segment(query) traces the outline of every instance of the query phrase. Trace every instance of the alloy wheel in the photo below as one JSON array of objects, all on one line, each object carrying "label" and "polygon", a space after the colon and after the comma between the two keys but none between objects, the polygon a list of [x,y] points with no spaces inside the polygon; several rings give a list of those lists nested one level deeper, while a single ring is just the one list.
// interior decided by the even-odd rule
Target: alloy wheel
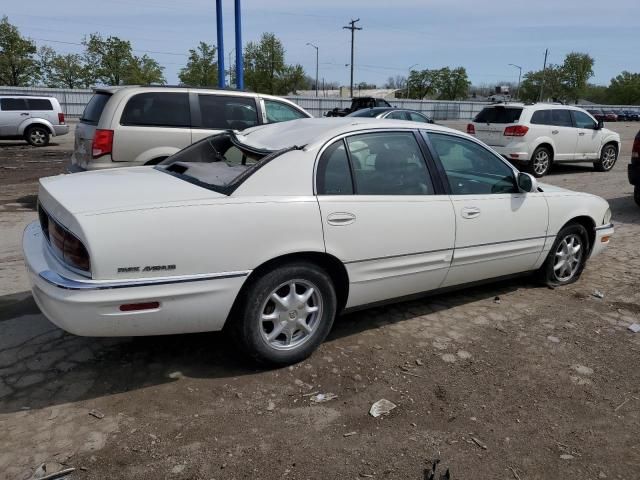
[{"label": "alloy wheel", "polygon": [[570,234],[563,238],[556,249],[554,266],[553,267],[554,273],[558,281],[563,282],[567,282],[576,274],[580,267],[583,256],[583,241],[579,235],[575,234]]},{"label": "alloy wheel", "polygon": [[534,171],[537,175],[541,175],[545,174],[549,167],[550,160],[548,152],[544,150],[540,150],[535,154],[533,161],[533,167]]},{"label": "alloy wheel", "polygon": [[296,279],[283,283],[272,291],[262,306],[259,320],[262,339],[272,348],[278,350],[293,350],[307,342],[318,328],[322,317],[323,301],[319,288],[308,280]]},{"label": "alloy wheel", "polygon": [[603,170],[610,170],[614,165],[616,161],[616,156],[617,158],[615,147],[609,146],[603,151],[602,156],[601,162]]},{"label": "alloy wheel", "polygon": [[45,143],[46,135],[42,130],[38,129],[34,129],[29,133],[29,137],[32,143],[36,145],[41,145]]}]

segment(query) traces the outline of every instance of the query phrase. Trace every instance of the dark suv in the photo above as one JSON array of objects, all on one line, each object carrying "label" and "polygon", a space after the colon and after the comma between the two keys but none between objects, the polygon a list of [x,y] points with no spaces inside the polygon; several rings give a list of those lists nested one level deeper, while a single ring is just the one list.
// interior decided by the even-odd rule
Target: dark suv
[{"label": "dark suv", "polygon": [[630,164],[628,166],[628,175],[629,181],[634,187],[634,198],[636,203],[640,206],[640,130],[636,136],[633,144]]}]

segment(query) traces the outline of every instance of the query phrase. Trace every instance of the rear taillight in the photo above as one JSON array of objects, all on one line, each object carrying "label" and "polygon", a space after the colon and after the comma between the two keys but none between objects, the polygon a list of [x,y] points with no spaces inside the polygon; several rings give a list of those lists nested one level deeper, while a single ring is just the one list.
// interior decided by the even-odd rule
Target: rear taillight
[{"label": "rear taillight", "polygon": [[90,261],[88,252],[83,243],[51,217],[39,206],[39,211],[40,223],[44,234],[55,256],[62,260],[71,267],[86,272],[90,272]]},{"label": "rear taillight", "polygon": [[101,157],[101,156],[112,153],[114,130],[97,129],[94,135],[92,145],[92,157],[95,158]]},{"label": "rear taillight", "polygon": [[474,125],[470,123],[470,124],[467,125],[467,134],[474,135],[475,135],[475,129]]},{"label": "rear taillight", "polygon": [[60,112],[59,114],[58,112],[58,120],[59,124],[64,124],[65,122],[65,118],[64,113]]},{"label": "rear taillight", "polygon": [[513,125],[515,126],[510,126],[505,128],[504,132],[504,136],[510,136],[521,137],[526,135],[529,129],[527,126],[519,125]]},{"label": "rear taillight", "polygon": [[632,153],[631,157],[634,159],[640,159],[640,134],[639,134],[635,137],[632,149]]}]

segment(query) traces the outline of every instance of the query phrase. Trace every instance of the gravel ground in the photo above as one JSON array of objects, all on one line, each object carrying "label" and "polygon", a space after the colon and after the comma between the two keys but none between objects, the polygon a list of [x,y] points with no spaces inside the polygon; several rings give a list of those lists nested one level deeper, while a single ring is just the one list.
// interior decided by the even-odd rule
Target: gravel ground
[{"label": "gravel ground", "polygon": [[[438,473],[450,469],[451,479],[639,479],[640,475],[640,377],[638,370],[640,335],[627,331],[627,325],[640,321],[640,209],[634,203],[626,175],[632,140],[640,124],[620,123],[608,125],[622,134],[624,144],[618,163],[610,173],[595,173],[589,165],[561,166],[544,179],[548,183],[601,195],[610,202],[617,231],[609,250],[589,263],[579,283],[553,290],[536,286],[528,277],[363,311],[339,318],[328,341],[307,361],[280,370],[255,370],[234,353],[219,333],[145,338],[96,339],[70,336],[49,323],[39,312],[29,293],[20,250],[21,229],[34,219],[38,177],[61,173],[72,149],[72,134],[56,139],[57,145],[37,150],[16,142],[0,142],[0,465],[0,478],[29,479],[40,464],[47,462],[47,472],[66,467],[77,468],[70,478],[193,479],[359,478],[424,479],[433,462],[439,460]],[[368,414],[372,403],[383,398],[398,405],[389,415],[375,419]],[[337,397],[320,404],[313,401],[317,393],[333,393]]]}]

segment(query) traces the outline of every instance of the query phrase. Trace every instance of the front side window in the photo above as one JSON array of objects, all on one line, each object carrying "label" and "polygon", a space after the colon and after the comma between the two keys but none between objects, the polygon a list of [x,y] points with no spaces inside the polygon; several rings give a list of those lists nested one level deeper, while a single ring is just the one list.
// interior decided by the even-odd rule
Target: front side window
[{"label": "front side window", "polygon": [[120,124],[130,126],[184,127],[190,127],[191,123],[190,118],[190,113],[188,93],[154,92],[136,94],[130,98],[122,114]]},{"label": "front side window", "polygon": [[412,132],[385,132],[354,135],[347,138],[347,142],[353,173],[356,194],[367,195],[417,195],[434,194],[434,189],[424,159],[417,142]]},{"label": "front side window", "polygon": [[258,116],[254,98],[228,96],[226,95],[214,95],[200,94],[198,97],[200,107],[202,127],[212,129],[224,129],[243,130],[258,124]]},{"label": "front side window", "polygon": [[584,129],[596,129],[597,124],[590,116],[580,111],[574,110],[572,112],[576,127]]},{"label": "front side window", "polygon": [[318,180],[317,190],[319,195],[349,195],[354,193],[348,157],[346,151],[344,140],[339,140],[328,147],[323,153],[319,163],[317,176]]},{"label": "front side window", "polygon": [[0,101],[0,109],[4,111],[15,111],[28,110],[27,106],[26,99],[22,98],[2,98]]},{"label": "front side window", "polygon": [[429,139],[439,158],[445,171],[452,195],[494,194],[519,193],[513,170],[493,153],[476,143],[464,138],[445,134],[429,133]]},{"label": "front side window", "polygon": [[291,106],[281,102],[265,99],[264,101],[267,119],[267,123],[274,123],[288,121],[308,117],[300,111]]}]

